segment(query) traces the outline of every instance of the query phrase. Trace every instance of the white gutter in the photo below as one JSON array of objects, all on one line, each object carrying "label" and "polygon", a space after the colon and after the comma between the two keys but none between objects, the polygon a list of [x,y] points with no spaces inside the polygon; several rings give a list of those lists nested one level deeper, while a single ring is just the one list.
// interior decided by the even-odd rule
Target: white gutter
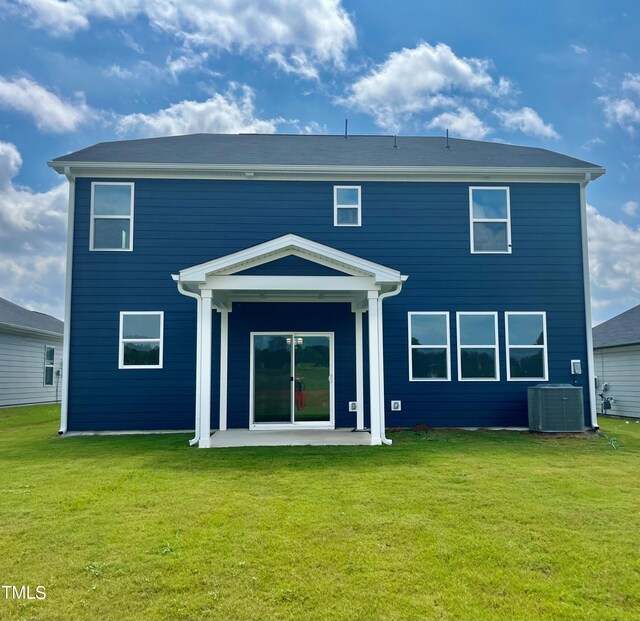
[{"label": "white gutter", "polygon": [[193,174],[206,174],[223,176],[238,175],[250,178],[262,175],[296,175],[329,176],[344,175],[356,177],[372,175],[408,176],[424,178],[445,176],[480,181],[485,177],[489,178],[496,177],[507,180],[511,177],[535,177],[556,178],[562,180],[583,178],[585,174],[590,174],[593,180],[607,172],[603,167],[540,167],[456,166],[346,166],[255,164],[214,164],[178,163],[65,161],[48,161],[48,165],[59,173],[70,166],[76,175],[89,176],[94,173],[99,176],[103,170],[111,174],[124,174],[130,177],[132,173],[172,173],[182,176]]},{"label": "white gutter", "polygon": [[385,415],[384,372],[384,356],[383,333],[383,322],[382,303],[385,298],[394,296],[399,294],[402,288],[403,283],[408,277],[402,276],[403,282],[398,283],[394,289],[388,292],[383,293],[378,296],[378,341],[379,345],[378,349],[379,379],[380,403],[380,414],[381,418],[380,425],[381,440],[384,445],[392,445],[392,440],[387,438],[385,432],[386,428],[385,421]]},{"label": "white gutter", "polygon": [[67,166],[64,171],[69,181],[68,215],[67,224],[67,236],[65,290],[65,310],[63,340],[63,356],[61,398],[61,417],[59,435],[66,433],[68,426],[68,407],[69,385],[70,353],[71,321],[72,276],[73,262],[74,221],[75,209],[75,179]]},{"label": "white gutter", "polygon": [[585,173],[584,179],[580,184],[581,233],[582,237],[583,270],[585,310],[588,379],[589,385],[588,390],[590,405],[591,425],[594,430],[599,429],[597,417],[595,381],[595,370],[593,350],[593,343],[591,299],[588,240],[588,236],[586,202],[586,187],[592,178],[590,173]]},{"label": "white gutter", "polygon": [[[194,438],[189,441],[191,447],[199,442],[200,434],[200,381],[201,373],[200,369],[201,361],[201,342],[198,334],[196,346],[196,383],[195,406],[195,425]],[[185,289],[179,276],[171,276],[177,283],[178,290],[181,294],[196,300],[197,312],[197,326],[200,326],[201,304],[200,302],[201,296]]]}]

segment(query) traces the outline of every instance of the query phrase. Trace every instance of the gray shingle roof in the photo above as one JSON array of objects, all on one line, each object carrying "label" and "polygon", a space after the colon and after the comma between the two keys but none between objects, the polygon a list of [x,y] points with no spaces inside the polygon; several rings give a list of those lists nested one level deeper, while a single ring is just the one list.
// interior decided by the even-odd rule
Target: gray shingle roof
[{"label": "gray shingle roof", "polygon": [[540,148],[518,146],[500,143],[455,139],[449,139],[450,149],[445,149],[445,137],[398,137],[396,150],[393,136],[351,136],[346,140],[344,136],[264,134],[195,134],[100,143],[54,159],[51,164],[88,162],[97,163],[127,163],[225,165],[378,166],[465,167],[480,167],[533,168],[544,167],[582,169],[600,168],[595,164]]},{"label": "gray shingle roof", "polygon": [[15,304],[3,298],[0,298],[0,323],[23,328],[56,333],[63,334],[63,322],[51,316],[35,311],[31,311]]},{"label": "gray shingle roof", "polygon": [[640,343],[640,304],[593,328],[593,343],[594,349],[600,348],[635,344]]}]

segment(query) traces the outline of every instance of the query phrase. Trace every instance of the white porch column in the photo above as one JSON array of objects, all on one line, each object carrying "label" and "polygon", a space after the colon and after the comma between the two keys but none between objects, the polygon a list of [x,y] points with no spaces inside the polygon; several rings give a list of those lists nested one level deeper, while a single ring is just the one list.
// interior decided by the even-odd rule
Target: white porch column
[{"label": "white porch column", "polygon": [[228,319],[229,311],[225,308],[219,309],[221,319],[220,328],[220,388],[219,430],[223,431],[227,430],[227,405],[228,383]]},{"label": "white porch column", "polygon": [[368,321],[369,355],[370,415],[371,445],[377,445],[382,444],[382,436],[380,424],[381,420],[380,409],[380,378],[379,373],[380,369],[379,362],[379,331],[378,324],[379,320],[378,313],[378,291],[368,291]]},{"label": "white porch column", "polygon": [[355,321],[355,346],[356,376],[356,384],[357,418],[356,429],[360,430],[364,430],[364,363],[363,340],[363,309],[354,309]]},{"label": "white porch column", "polygon": [[199,448],[210,448],[211,388],[211,368],[212,346],[212,294],[211,290],[202,290],[201,295],[201,325],[200,370],[201,374],[200,385],[200,427]]},{"label": "white porch column", "polygon": [[385,438],[385,400],[384,367],[384,353],[383,330],[383,303],[384,294],[378,298],[378,345],[379,349],[378,354],[379,378],[379,406],[380,428],[381,438]]}]

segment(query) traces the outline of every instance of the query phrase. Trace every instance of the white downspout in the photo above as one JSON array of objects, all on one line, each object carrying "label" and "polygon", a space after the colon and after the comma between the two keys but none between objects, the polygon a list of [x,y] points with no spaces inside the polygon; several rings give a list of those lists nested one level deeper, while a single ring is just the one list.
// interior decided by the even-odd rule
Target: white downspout
[{"label": "white downspout", "polygon": [[382,303],[384,299],[394,296],[399,294],[402,288],[402,284],[407,277],[403,276],[403,282],[397,284],[395,289],[385,293],[378,295],[378,303],[379,307],[378,312],[379,321],[378,322],[378,341],[379,345],[378,350],[379,378],[380,404],[380,414],[381,418],[380,425],[380,431],[382,443],[386,445],[392,445],[392,440],[387,438],[385,434],[386,427],[385,422],[385,405],[384,382],[384,357],[383,334],[383,322]]},{"label": "white downspout", "polygon": [[589,384],[588,391],[590,403],[591,426],[595,430],[599,429],[597,417],[595,386],[595,370],[593,352],[592,317],[591,308],[590,272],[589,267],[588,236],[586,202],[586,187],[591,179],[591,173],[586,173],[584,180],[580,184],[580,199],[583,269],[584,288],[587,355],[588,380]]},{"label": "white downspout", "polygon": [[69,168],[65,166],[65,174],[69,182],[66,260],[65,293],[64,327],[63,342],[63,361],[61,395],[61,417],[59,435],[66,433],[68,426],[69,371],[70,365],[71,308],[72,272],[73,262],[74,219],[75,211],[75,179]]},{"label": "white downspout", "polygon": [[[200,378],[201,374],[200,370],[201,360],[201,340],[197,335],[196,352],[196,384],[195,407],[195,425],[194,438],[188,442],[191,447],[199,442],[200,434]],[[184,289],[182,282],[179,278],[174,276],[174,280],[177,280],[177,285],[178,289],[181,294],[196,300],[197,312],[197,326],[200,326],[201,305],[200,300],[201,296],[197,294]]]}]

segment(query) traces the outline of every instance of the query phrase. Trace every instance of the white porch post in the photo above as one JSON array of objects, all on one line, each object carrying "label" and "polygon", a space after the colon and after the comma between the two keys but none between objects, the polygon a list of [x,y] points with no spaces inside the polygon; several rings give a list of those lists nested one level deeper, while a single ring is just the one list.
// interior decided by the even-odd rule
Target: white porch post
[{"label": "white porch post", "polygon": [[385,396],[384,373],[384,353],[383,330],[383,295],[378,300],[378,342],[379,352],[378,350],[379,382],[379,410],[381,439],[386,437],[385,428]]},{"label": "white porch post", "polygon": [[356,429],[360,430],[364,430],[364,363],[363,340],[363,309],[354,309],[355,321],[355,346],[356,376],[356,384],[357,418]]},{"label": "white porch post", "polygon": [[221,319],[220,328],[220,391],[219,430],[223,431],[227,430],[227,405],[228,383],[228,319],[229,311],[225,308],[219,309]]},{"label": "white porch post", "polygon": [[371,442],[372,446],[382,444],[382,436],[380,424],[381,420],[380,411],[379,341],[378,316],[378,291],[370,290],[367,295],[368,299],[368,325],[369,347],[370,418]]},{"label": "white porch post", "polygon": [[200,427],[199,448],[210,448],[211,389],[211,367],[212,345],[212,290],[202,290],[201,295],[201,325],[200,370],[201,374],[200,385]]}]

